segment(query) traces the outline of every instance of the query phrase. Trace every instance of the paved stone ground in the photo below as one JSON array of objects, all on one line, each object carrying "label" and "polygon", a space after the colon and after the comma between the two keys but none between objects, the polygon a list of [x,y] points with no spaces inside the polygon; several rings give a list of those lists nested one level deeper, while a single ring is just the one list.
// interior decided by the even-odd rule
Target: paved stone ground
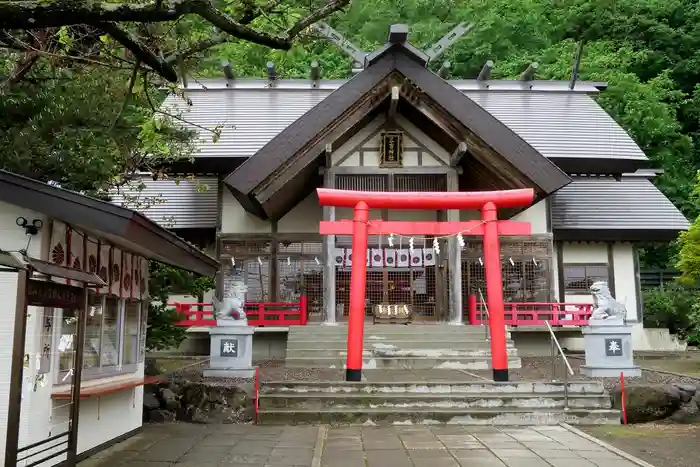
[{"label": "paved stone ground", "polygon": [[146,426],[142,433],[81,463],[80,467],[364,467],[635,467],[639,465],[563,427],[524,427],[428,426],[364,427],[219,425],[213,426],[174,424]]}]

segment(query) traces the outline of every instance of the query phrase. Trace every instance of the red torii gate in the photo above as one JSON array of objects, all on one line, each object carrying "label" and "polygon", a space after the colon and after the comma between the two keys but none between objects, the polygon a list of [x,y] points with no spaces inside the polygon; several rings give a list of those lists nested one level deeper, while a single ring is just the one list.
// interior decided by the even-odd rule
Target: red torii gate
[{"label": "red torii gate", "polygon": [[[368,192],[318,188],[317,192],[321,206],[354,208],[353,220],[320,221],[320,235],[352,235],[352,250],[354,258],[365,258],[368,245],[368,235],[385,235],[394,234],[408,236],[426,235],[441,236],[465,233],[469,235],[483,235],[485,273],[487,285],[493,375],[494,381],[508,381],[508,363],[501,270],[499,235],[523,236],[531,234],[530,222],[498,221],[496,209],[529,206],[534,201],[534,189],[473,192]],[[361,381],[366,285],[366,264],[362,261],[353,261],[351,271],[346,381]],[[369,221],[369,208],[380,209],[412,209],[442,210],[481,209],[481,221],[455,222],[396,222],[376,220]]]}]

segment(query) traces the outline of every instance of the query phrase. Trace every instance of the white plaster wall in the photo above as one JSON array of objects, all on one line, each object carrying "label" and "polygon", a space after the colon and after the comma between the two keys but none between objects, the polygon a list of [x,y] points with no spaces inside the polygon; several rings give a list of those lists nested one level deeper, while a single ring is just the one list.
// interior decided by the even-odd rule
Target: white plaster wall
[{"label": "white plaster wall", "polygon": [[[4,464],[10,381],[16,297],[17,275],[13,272],[0,272],[0,454]],[[27,238],[23,230],[16,225],[16,217],[24,217],[30,222],[34,219],[44,220],[44,226],[49,225],[43,215],[5,203],[0,202],[0,248],[6,251],[16,251],[27,247]],[[30,425],[34,429],[33,422],[36,415],[32,409],[36,404],[31,401],[42,398],[42,392],[34,393],[30,392],[32,378],[36,371],[36,359],[30,359],[30,368],[23,383],[23,395],[20,428],[20,446],[30,443],[34,436],[30,437]],[[39,346],[38,331],[41,327],[38,308],[29,307],[28,314],[25,353],[36,354],[34,348]],[[32,256],[41,257],[42,231],[32,239],[28,252]]]},{"label": "white plaster wall", "polygon": [[[35,356],[41,352],[41,341],[43,308],[29,307],[28,314],[25,353],[30,355],[29,369],[24,376],[19,447],[41,441],[51,436],[66,431],[69,406],[65,400],[52,401],[51,392],[56,388],[50,383],[55,380],[56,361],[51,362],[51,370],[47,375],[48,384],[33,389],[37,369]],[[83,452],[136,429],[142,425],[143,387],[110,395],[82,400],[79,418],[78,452]],[[10,374],[16,291],[16,273],[4,273],[0,274],[0,361],[0,452],[4,461]],[[30,220],[37,218],[44,220],[44,230],[33,238],[28,252],[30,256],[46,260],[46,255],[42,253],[43,233],[48,241],[49,223],[42,215],[0,202],[0,248],[11,251],[26,247],[27,240],[24,233],[14,222],[19,215]],[[142,362],[136,372],[109,379],[100,379],[82,383],[83,387],[124,379],[143,377],[144,367]],[[47,466],[54,465],[65,459],[65,454],[43,464]],[[25,465],[49,454],[48,452],[18,464]]]},{"label": "white plaster wall", "polygon": [[318,234],[319,230],[319,224],[322,219],[323,215],[322,207],[320,206],[316,190],[298,204],[287,214],[278,221],[277,228],[279,233],[311,233]]},{"label": "white plaster wall", "polygon": [[222,220],[221,233],[268,233],[272,230],[270,224],[267,220],[263,220],[247,212],[233,196],[228,190],[224,189],[222,199]]},{"label": "white plaster wall", "polygon": [[547,212],[546,201],[542,200],[512,218],[513,221],[530,222],[532,231],[532,234],[547,234]]},{"label": "white plaster wall", "polygon": [[[381,132],[384,128],[386,121],[386,116],[380,116],[371,122],[343,145],[333,151],[331,155],[332,166],[354,167],[362,165],[369,167],[379,167],[379,148],[381,144]],[[404,167],[424,166],[429,167],[443,166],[448,164],[450,155],[442,147],[404,117],[398,116],[397,122],[399,129],[404,131],[403,142],[404,151],[403,162]],[[359,153],[360,148],[364,152],[362,160]],[[418,151],[422,151],[422,156],[419,161]]]},{"label": "white plaster wall", "polygon": [[[136,387],[100,397],[93,397],[80,400],[80,414],[78,428],[78,452],[81,453],[91,449],[134,430],[142,426],[143,408],[143,387]],[[57,400],[52,403],[54,408],[50,425],[54,434],[67,430],[68,408],[64,406],[67,401]],[[83,382],[82,389],[96,384],[102,384],[144,376],[144,364],[140,363],[136,373],[105,379]]]},{"label": "white plaster wall", "polygon": [[624,304],[627,310],[627,320],[636,322],[638,317],[637,308],[638,306],[636,294],[636,289],[634,257],[634,246],[630,243],[615,243],[613,246],[613,256],[615,291],[615,298],[620,302]]},{"label": "white plaster wall", "polygon": [[[634,260],[634,249],[633,244],[616,242],[613,246],[613,266],[615,290],[615,298],[627,307],[627,320],[632,321],[637,321],[637,305]],[[608,264],[608,258],[607,243],[563,243],[563,264],[589,264],[593,263]],[[564,300],[568,303],[592,303],[591,295],[585,295],[566,295]],[[557,262],[555,260],[553,275],[558,278]]]}]

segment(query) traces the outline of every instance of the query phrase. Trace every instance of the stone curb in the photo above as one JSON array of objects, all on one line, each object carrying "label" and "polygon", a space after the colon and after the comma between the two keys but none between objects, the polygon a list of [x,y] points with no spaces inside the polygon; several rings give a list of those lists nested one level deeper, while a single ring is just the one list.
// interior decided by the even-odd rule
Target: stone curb
[{"label": "stone curb", "polygon": [[[646,367],[640,365],[639,368],[643,371],[652,372],[674,376],[691,379],[695,380],[700,381],[700,376],[695,376],[682,373],[673,372]],[[580,360],[585,360],[585,356],[573,355],[567,355],[567,358],[572,358]]]},{"label": "stone curb", "polygon": [[566,423],[560,423],[561,426],[569,431],[598,445],[618,455],[640,467],[656,467],[653,465],[629,454],[582,431]]},{"label": "stone curb", "polygon": [[318,428],[316,443],[315,443],[313,456],[311,464],[311,467],[319,467],[321,466],[323,450],[325,441],[327,436],[328,429],[328,425],[320,425]]}]

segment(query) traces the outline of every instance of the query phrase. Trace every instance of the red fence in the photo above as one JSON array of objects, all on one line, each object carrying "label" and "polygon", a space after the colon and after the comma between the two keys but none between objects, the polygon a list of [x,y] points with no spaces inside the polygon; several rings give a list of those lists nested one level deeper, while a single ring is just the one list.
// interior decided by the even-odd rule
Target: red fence
[{"label": "red fence", "polygon": [[[505,324],[509,326],[544,326],[546,320],[553,326],[580,326],[587,325],[593,310],[593,304],[555,303],[513,302],[504,304]],[[469,324],[475,325],[482,324],[489,319],[484,305],[477,305],[476,297],[470,295],[468,304]]]},{"label": "red fence", "polygon": [[[308,321],[307,297],[301,296],[299,302],[292,303],[278,302],[249,302],[244,305],[245,312],[247,316],[248,324],[252,326],[283,326],[306,325]],[[177,312],[183,315],[184,319],[174,324],[181,326],[191,327],[196,326],[216,326],[216,321],[212,303],[169,303]]]}]

